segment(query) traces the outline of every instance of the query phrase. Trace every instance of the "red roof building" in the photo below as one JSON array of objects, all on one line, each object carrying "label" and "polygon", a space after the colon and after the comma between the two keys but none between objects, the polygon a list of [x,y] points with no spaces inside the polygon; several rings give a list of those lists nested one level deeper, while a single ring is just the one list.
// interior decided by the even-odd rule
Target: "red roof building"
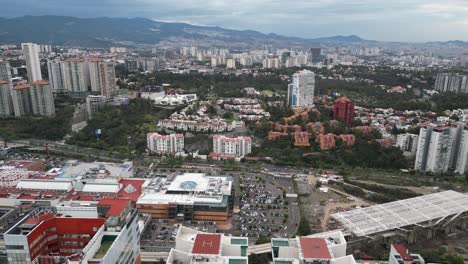
[{"label": "red roof building", "polygon": [[194,245],[192,250],[192,254],[203,254],[203,255],[207,254],[216,255],[220,254],[221,236],[220,234],[197,234],[195,240]]},{"label": "red roof building", "polygon": [[353,146],[355,142],[356,138],[353,134],[341,134],[343,135],[339,135],[339,137],[343,142],[346,146]]},{"label": "red roof building", "polygon": [[338,119],[339,118],[343,120],[348,127],[351,126],[351,123],[354,119],[354,105],[350,99],[346,97],[341,97],[335,101],[334,108],[333,106],[334,119]]},{"label": "red roof building", "polygon": [[310,145],[310,141],[309,143],[310,138],[310,134],[307,132],[295,132],[294,136],[295,142],[294,141],[294,146],[303,147],[309,147]]},{"label": "red roof building", "polygon": [[323,134],[316,136],[316,142],[319,143],[320,149],[323,150],[327,150],[332,149],[336,147],[336,143],[335,136],[334,134],[330,134],[322,135]]},{"label": "red roof building", "polygon": [[332,257],[326,242],[325,239],[321,238],[307,237],[301,237],[299,240],[300,244],[300,248],[302,255],[304,259],[330,260]]}]

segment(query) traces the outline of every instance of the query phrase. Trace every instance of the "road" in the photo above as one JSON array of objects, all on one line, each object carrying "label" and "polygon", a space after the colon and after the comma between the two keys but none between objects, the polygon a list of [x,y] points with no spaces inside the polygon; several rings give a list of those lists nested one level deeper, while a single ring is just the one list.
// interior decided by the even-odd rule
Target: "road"
[{"label": "road", "polygon": [[103,158],[118,162],[122,161],[113,157],[106,151],[102,150],[65,144],[60,142],[44,140],[39,140],[32,139],[28,140],[17,140],[9,142],[8,141],[8,145],[14,147],[25,147],[29,146],[34,148],[41,152],[45,152],[45,147],[47,143],[51,152],[56,152],[71,155],[75,155],[91,157],[98,159],[99,158]]}]

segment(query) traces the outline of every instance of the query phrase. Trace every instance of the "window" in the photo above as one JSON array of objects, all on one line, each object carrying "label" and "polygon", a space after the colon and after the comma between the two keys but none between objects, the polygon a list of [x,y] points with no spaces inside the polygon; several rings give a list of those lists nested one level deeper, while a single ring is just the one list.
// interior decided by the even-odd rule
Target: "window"
[{"label": "window", "polygon": [[22,245],[6,245],[6,249],[15,250],[24,250],[24,246]]}]

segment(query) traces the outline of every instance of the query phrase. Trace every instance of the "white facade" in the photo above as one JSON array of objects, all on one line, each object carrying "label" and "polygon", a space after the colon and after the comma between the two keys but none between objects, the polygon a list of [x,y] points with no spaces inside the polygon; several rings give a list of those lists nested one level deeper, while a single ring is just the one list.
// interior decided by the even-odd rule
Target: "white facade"
[{"label": "white facade", "polygon": [[356,264],[353,255],[346,255],[347,243],[341,231],[331,231],[329,232],[315,234],[303,237],[298,237],[290,239],[284,238],[274,238],[271,240],[272,252],[272,256],[274,263],[283,262],[294,264],[319,263]]},{"label": "white facade", "polygon": [[77,93],[82,93],[88,91],[87,80],[87,76],[88,76],[86,64],[83,59],[68,59],[62,62],[62,75],[64,88],[66,92]]},{"label": "white facade", "polygon": [[458,155],[457,163],[455,172],[459,174],[465,174],[468,170],[468,130],[464,129],[462,133],[462,137],[460,141],[460,145]]},{"label": "white facade", "polygon": [[10,83],[6,80],[1,80],[0,78],[0,117],[9,116],[12,114],[13,110],[13,104],[10,93]]},{"label": "white facade", "polygon": [[41,70],[40,67],[39,52],[40,50],[38,45],[33,43],[22,43],[21,45],[25,58],[28,76],[28,81],[31,82],[42,80]]},{"label": "white facade", "polygon": [[308,107],[313,107],[314,105],[313,98],[314,100],[315,82],[315,74],[308,70],[303,70],[301,71],[297,71],[292,77],[292,83],[288,87],[288,102],[293,108]]},{"label": "white facade", "polygon": [[92,95],[88,95],[86,99],[86,108],[89,120],[90,119],[92,119],[96,113],[97,113],[102,109],[111,101],[112,101],[112,98],[108,98],[105,96],[100,96],[102,95],[96,96]]},{"label": "white facade", "polygon": [[236,69],[236,63],[235,59],[227,59],[227,68],[230,69]]},{"label": "white facade", "polygon": [[49,61],[47,62],[48,70],[49,84],[51,85],[53,92],[58,93],[66,92],[65,91],[64,86],[63,71],[62,67],[63,64],[58,61]]},{"label": "white facade", "polygon": [[399,134],[397,137],[396,146],[402,150],[403,151],[408,153],[415,154],[417,150],[419,136],[414,134],[407,133],[405,134]]},{"label": "white facade", "polygon": [[415,170],[437,173],[446,173],[449,169],[452,170],[460,168],[464,165],[464,161],[459,159],[461,153],[461,157],[467,151],[459,144],[466,141],[465,137],[466,133],[464,133],[462,124],[457,127],[439,127],[429,126],[421,128],[419,138],[415,164]]},{"label": "white facade", "polygon": [[407,248],[403,244],[395,243],[393,244],[391,244],[391,245],[388,264],[401,264],[402,262],[405,264],[424,264],[425,262],[421,255],[417,254],[411,254]]},{"label": "white facade", "polygon": [[281,66],[281,62],[279,58],[267,58],[262,61],[263,67],[264,68],[268,69],[271,68],[280,68]]},{"label": "white facade", "polygon": [[115,68],[115,67],[114,63],[108,62],[100,62],[98,65],[100,89],[101,95],[106,96],[108,97],[117,95],[118,91],[116,83]]},{"label": "white facade", "polygon": [[149,133],[147,136],[147,145],[148,149],[151,153],[164,154],[174,154],[184,152],[184,135],[180,134],[161,135],[157,133]]},{"label": "white facade", "polygon": [[50,117],[55,115],[55,109],[53,93],[51,88],[48,82],[44,81],[37,81],[32,83],[30,90],[32,109],[33,113],[36,115],[48,116]]},{"label": "white facade", "polygon": [[241,158],[247,155],[251,152],[251,145],[252,141],[250,137],[245,137],[231,138],[220,135],[215,135],[213,138],[213,153],[217,155],[228,157]]}]

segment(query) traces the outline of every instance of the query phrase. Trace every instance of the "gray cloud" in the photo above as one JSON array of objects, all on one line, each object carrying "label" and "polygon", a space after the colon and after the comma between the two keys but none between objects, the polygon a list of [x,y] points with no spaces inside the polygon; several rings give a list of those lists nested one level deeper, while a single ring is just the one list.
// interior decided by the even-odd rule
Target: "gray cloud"
[{"label": "gray cloud", "polygon": [[356,34],[369,39],[400,41],[430,41],[456,39],[468,40],[468,1],[462,0],[305,0],[238,0],[234,1],[220,0],[178,0],[172,1],[160,0],[36,0],[0,0],[0,4],[6,16],[37,15],[48,14],[87,17],[107,16],[112,17],[147,17],[155,20],[187,22],[202,25],[209,25],[237,29],[253,29],[267,33],[272,32],[289,36],[312,37],[317,37],[341,34]]}]

